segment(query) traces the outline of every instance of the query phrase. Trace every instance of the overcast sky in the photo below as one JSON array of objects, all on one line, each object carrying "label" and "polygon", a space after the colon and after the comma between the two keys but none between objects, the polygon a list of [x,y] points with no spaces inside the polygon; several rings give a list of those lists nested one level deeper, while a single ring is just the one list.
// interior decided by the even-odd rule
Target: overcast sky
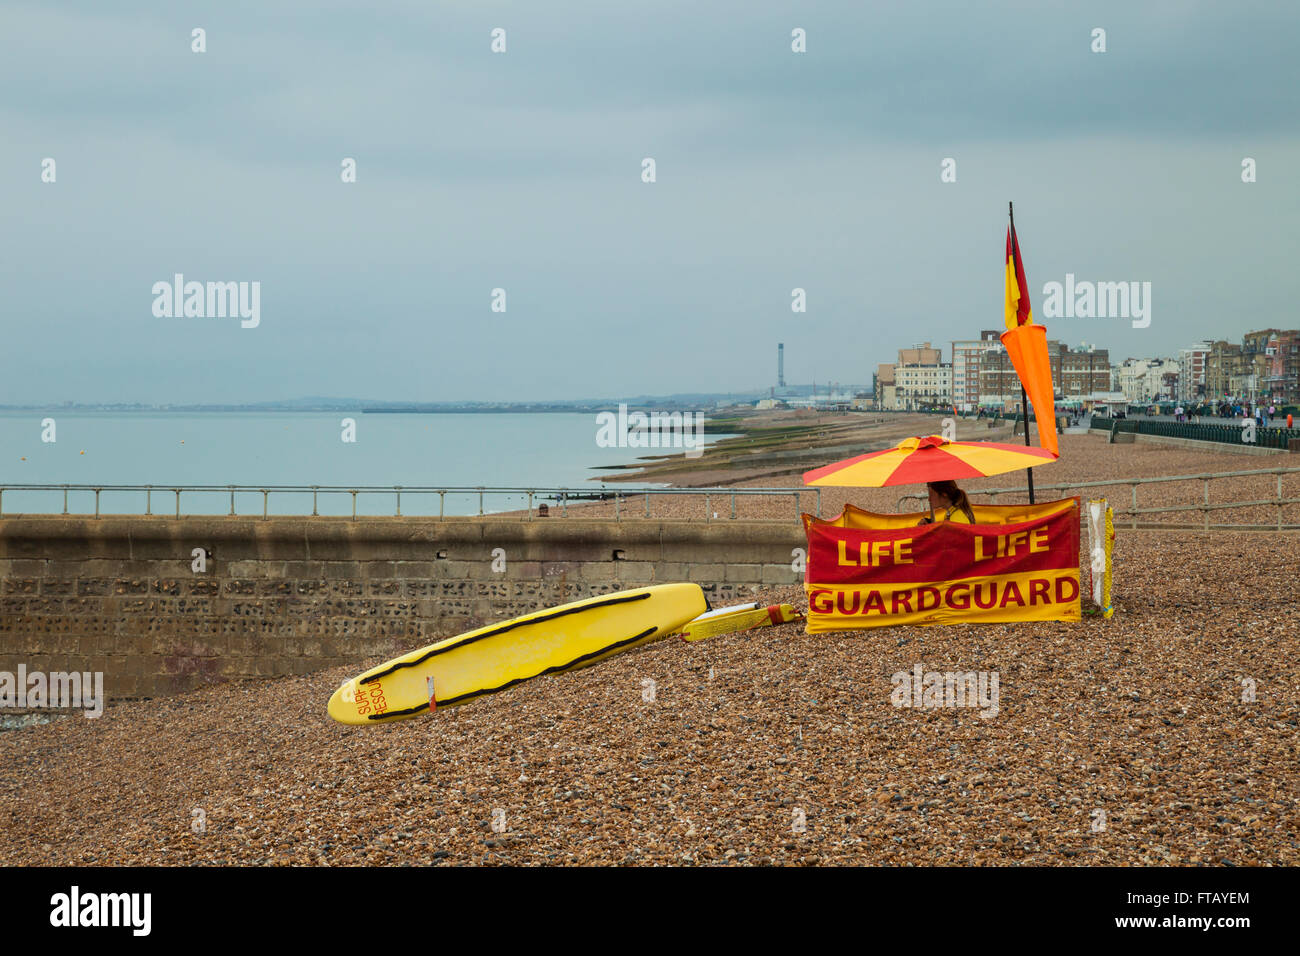
[{"label": "overcast sky", "polygon": [[[785,341],[787,382],[869,382],[874,365],[915,341],[944,342],[1001,326],[1005,205],[1012,199],[1036,315],[1049,280],[1151,282],[1151,325],[1136,330],[1126,318],[1046,319],[1050,337],[1110,347],[1113,358],[1169,354],[1197,339],[1300,326],[1300,66],[1300,6],[1275,2],[816,2],[495,3],[365,2],[4,3],[0,8],[0,277],[4,330],[0,402],[234,402],[325,395],[428,401],[553,399],[749,389],[774,384],[776,342]],[[179,272],[188,280],[261,282],[260,320],[155,317],[153,286]],[[807,313],[791,313],[793,288],[806,289]],[[340,181],[344,157],[357,160],[357,182]],[[956,183],[939,181],[944,158],[956,159]],[[1243,158],[1256,160],[1258,182],[1242,183]],[[807,31],[807,53],[791,52],[793,29]],[[492,289],[505,289],[507,312],[491,312]],[[643,158],[656,160],[657,182],[642,183]],[[506,30],[506,53],[490,51],[495,27]],[[191,52],[193,29],[205,29],[207,52]],[[41,182],[44,159],[55,159],[56,182]],[[1096,27],[1105,29],[1106,53],[1092,53]]]}]

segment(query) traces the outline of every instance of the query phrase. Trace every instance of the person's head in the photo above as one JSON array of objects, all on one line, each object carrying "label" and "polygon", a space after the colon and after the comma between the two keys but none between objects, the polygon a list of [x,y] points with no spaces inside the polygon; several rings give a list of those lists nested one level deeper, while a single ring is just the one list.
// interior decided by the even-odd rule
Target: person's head
[{"label": "person's head", "polygon": [[940,481],[927,483],[929,502],[932,509],[945,509],[957,505],[962,495],[961,491],[955,481],[949,480]]},{"label": "person's head", "polygon": [[972,525],[976,521],[971,504],[965,492],[958,487],[955,481],[949,480],[926,483],[931,511],[946,510],[950,508],[958,508]]}]

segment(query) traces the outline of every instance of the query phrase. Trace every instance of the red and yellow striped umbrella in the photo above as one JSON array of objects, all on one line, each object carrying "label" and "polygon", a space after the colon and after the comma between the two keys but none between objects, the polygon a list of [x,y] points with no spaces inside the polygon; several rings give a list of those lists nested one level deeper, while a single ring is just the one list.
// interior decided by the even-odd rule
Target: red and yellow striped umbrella
[{"label": "red and yellow striped umbrella", "polygon": [[949,441],[937,435],[906,438],[896,447],[850,458],[803,473],[805,485],[868,487],[880,487],[989,476],[1050,463],[1059,457],[1044,448],[999,443]]}]

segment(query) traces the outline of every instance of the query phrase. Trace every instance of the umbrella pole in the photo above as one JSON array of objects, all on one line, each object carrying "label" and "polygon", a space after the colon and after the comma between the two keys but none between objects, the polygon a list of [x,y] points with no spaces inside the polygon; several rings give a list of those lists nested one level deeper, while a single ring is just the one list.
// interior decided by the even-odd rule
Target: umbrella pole
[{"label": "umbrella pole", "polygon": [[[1022,407],[1024,419],[1024,431],[1025,445],[1030,447],[1029,425],[1028,414],[1029,406],[1026,392],[1022,383]],[[1033,482],[1032,467],[1026,469],[1027,473],[1029,504],[1035,504],[1035,498]]]}]

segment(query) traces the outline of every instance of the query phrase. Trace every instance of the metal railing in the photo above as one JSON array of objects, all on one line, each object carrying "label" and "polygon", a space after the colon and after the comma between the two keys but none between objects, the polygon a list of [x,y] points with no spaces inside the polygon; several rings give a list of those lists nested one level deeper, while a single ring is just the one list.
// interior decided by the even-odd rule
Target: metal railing
[{"label": "metal railing", "polygon": [[[704,498],[706,520],[712,520],[711,501],[718,499],[730,500],[730,518],[737,518],[737,497],[792,497],[796,520],[802,512],[801,495],[815,495],[815,514],[821,515],[821,489],[816,487],[774,488],[573,488],[521,487],[355,486],[145,485],[111,484],[0,484],[0,515],[4,514],[4,492],[25,491],[62,493],[62,515],[83,514],[101,517],[101,496],[105,493],[145,493],[145,511],[111,512],[117,514],[154,516],[153,495],[174,496],[174,517],[182,517],[182,494],[229,494],[229,516],[238,516],[237,495],[261,494],[261,518],[271,517],[271,495],[312,495],[311,517],[320,517],[320,496],[351,496],[351,517],[356,519],[358,496],[393,496],[393,516],[402,517],[402,497],[438,495],[438,519],[445,518],[447,496],[477,496],[479,516],[488,514],[484,506],[489,498],[504,496],[526,498],[527,521],[535,517],[536,505],[556,502],[562,516],[567,516],[569,504],[613,502],[615,519],[623,517],[624,505],[644,498],[644,517],[649,518],[651,497],[691,495]],[[69,512],[69,494],[73,492],[94,492],[94,512]],[[503,512],[519,510],[507,507]],[[293,516],[289,511],[280,516]]]},{"label": "metal railing", "polygon": [[[1219,529],[1272,528],[1279,530],[1300,528],[1300,524],[1283,524],[1283,507],[1300,503],[1300,497],[1283,498],[1282,482],[1285,475],[1300,474],[1300,468],[1282,468],[1144,478],[1046,484],[1035,483],[1036,496],[1040,492],[1126,487],[1130,488],[1130,502],[1127,507],[1115,500],[1111,501],[1117,521],[1122,517],[1128,520],[1131,529],[1138,529],[1138,516],[1200,511],[1203,530]],[[1271,476],[1277,484],[1275,497],[1250,500],[1210,503],[1210,482],[1215,480]],[[1201,480],[1203,484],[1201,504],[1139,507],[1138,486]],[[1277,508],[1276,523],[1271,525],[1210,524],[1210,512],[1260,506],[1273,506]],[[1024,496],[1028,493],[1024,486],[977,490],[973,494],[988,495],[990,504],[996,504],[997,496],[1012,494]],[[903,503],[910,500],[927,501],[927,497],[913,494],[898,498],[896,510],[902,510]]]},{"label": "metal railing", "polygon": [[1254,432],[1254,441],[1245,441],[1247,432],[1242,423],[1250,419],[1228,419],[1221,423],[1185,423],[1147,420],[1119,419],[1112,422],[1111,435],[1112,443],[1116,434],[1125,433],[1181,438],[1193,440],[1287,450],[1291,439],[1300,439],[1300,428],[1270,427],[1255,427]]},{"label": "metal railing", "polygon": [[[793,516],[797,521],[804,510],[802,495],[814,496],[814,514],[822,515],[822,487],[774,488],[602,488],[388,486],[114,485],[52,484],[0,484],[0,515],[4,514],[5,492],[28,491],[62,494],[62,511],[26,513],[100,516],[104,493],[145,493],[145,511],[112,512],[116,514],[154,516],[153,493],[171,498],[169,511],[176,517],[182,517],[182,495],[213,494],[229,495],[229,516],[239,516],[237,495],[261,495],[261,518],[270,518],[272,495],[311,494],[311,515],[277,512],[282,516],[320,517],[320,496],[345,496],[350,499],[350,517],[357,518],[359,497],[392,496],[392,516],[402,517],[402,498],[438,495],[438,519],[447,518],[446,497],[457,495],[477,499],[477,514],[481,516],[492,499],[504,496],[520,498],[523,508],[506,508],[497,513],[518,511],[521,520],[534,520],[541,504],[558,506],[558,516],[567,517],[570,505],[611,503],[615,519],[651,516],[651,498],[691,496],[703,499],[706,521],[714,520],[713,502],[728,501],[728,519],[737,519],[738,498],[791,498]],[[1269,505],[1278,509],[1275,523],[1259,527],[1300,528],[1300,524],[1284,524],[1283,507],[1300,503],[1300,497],[1284,497],[1282,485],[1285,475],[1300,474],[1300,467],[1214,473],[1046,484],[1036,483],[1036,493],[1063,492],[1123,487],[1129,490],[1128,506],[1112,498],[1117,519],[1124,517],[1135,530],[1140,516],[1198,511],[1203,529],[1247,527],[1242,525],[1210,524],[1211,512]],[[1273,477],[1276,491],[1274,497],[1228,502],[1211,502],[1210,483],[1222,479]],[[1203,482],[1202,500],[1199,504],[1140,506],[1138,486],[1191,481]],[[973,491],[995,505],[999,496],[1027,494],[1024,485]],[[93,512],[69,511],[70,493],[94,494]],[[912,499],[924,503],[925,496],[911,494],[900,497],[895,508]]]}]

